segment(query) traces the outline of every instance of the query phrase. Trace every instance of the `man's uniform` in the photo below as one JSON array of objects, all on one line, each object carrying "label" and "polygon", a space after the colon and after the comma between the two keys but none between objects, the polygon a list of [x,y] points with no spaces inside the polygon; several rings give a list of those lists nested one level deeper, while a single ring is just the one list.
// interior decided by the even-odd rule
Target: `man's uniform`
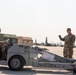
[{"label": "man's uniform", "polygon": [[[3,40],[1,36],[0,39],[0,52],[2,59],[6,59],[5,46],[6,48],[6,41]],[[0,35],[1,33],[1,27],[0,29]]]},{"label": "man's uniform", "polygon": [[0,41],[0,46],[2,57],[2,59],[6,59],[5,47],[6,46],[5,41]]},{"label": "man's uniform", "polygon": [[66,35],[64,38],[60,37],[60,40],[65,41],[64,45],[64,49],[63,54],[65,58],[72,58],[73,54],[73,50],[75,39],[75,35],[71,34],[70,35]]}]

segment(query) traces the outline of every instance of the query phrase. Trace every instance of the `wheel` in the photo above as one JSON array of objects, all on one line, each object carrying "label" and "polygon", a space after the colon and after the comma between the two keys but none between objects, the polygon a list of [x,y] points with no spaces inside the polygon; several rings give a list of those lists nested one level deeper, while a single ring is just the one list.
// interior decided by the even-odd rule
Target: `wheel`
[{"label": "wheel", "polygon": [[74,69],[73,71],[76,75],[76,62],[74,62]]},{"label": "wheel", "polygon": [[15,56],[11,57],[8,63],[9,68],[14,71],[18,71],[22,69],[24,65],[24,59],[23,61],[22,57],[18,56]]},{"label": "wheel", "polygon": [[75,73],[76,75],[76,69],[72,71]]}]

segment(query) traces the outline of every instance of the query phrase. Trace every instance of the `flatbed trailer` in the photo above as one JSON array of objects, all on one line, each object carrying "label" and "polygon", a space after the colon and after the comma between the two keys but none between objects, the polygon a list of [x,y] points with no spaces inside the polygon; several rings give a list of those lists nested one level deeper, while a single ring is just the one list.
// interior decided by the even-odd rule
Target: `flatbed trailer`
[{"label": "flatbed trailer", "polygon": [[36,46],[37,47],[31,47],[26,45],[22,45],[16,44],[12,46],[7,50],[7,60],[0,60],[0,64],[4,64],[8,65],[10,69],[14,71],[18,71],[22,69],[24,65],[25,66],[31,66],[35,67],[48,68],[56,68],[54,69],[58,68],[56,69],[72,70],[75,74],[76,72],[76,60],[74,59],[67,59],[52,53],[47,50],[45,50]]}]

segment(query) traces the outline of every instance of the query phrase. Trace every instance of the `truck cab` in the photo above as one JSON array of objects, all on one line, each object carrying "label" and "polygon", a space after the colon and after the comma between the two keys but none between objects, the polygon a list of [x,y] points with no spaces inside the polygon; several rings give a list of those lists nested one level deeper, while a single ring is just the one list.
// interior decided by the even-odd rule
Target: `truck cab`
[{"label": "truck cab", "polygon": [[[5,50],[7,56],[7,51],[13,44],[17,44],[18,40],[16,36],[17,35],[9,34],[0,33],[0,41],[4,41],[8,40],[7,45],[5,49]],[[2,59],[1,48],[0,49],[0,61]]]}]

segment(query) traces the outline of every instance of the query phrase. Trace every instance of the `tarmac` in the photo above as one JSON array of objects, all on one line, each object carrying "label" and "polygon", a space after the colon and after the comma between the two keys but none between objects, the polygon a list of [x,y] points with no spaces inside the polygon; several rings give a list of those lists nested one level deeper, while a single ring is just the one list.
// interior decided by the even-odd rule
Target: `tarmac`
[{"label": "tarmac", "polygon": [[76,74],[73,74],[73,72],[64,70],[58,70],[50,69],[46,69],[38,68],[40,69],[36,68],[28,68],[24,67],[21,71],[12,71],[7,67],[9,66],[1,65],[0,66],[0,75],[76,75]]}]

